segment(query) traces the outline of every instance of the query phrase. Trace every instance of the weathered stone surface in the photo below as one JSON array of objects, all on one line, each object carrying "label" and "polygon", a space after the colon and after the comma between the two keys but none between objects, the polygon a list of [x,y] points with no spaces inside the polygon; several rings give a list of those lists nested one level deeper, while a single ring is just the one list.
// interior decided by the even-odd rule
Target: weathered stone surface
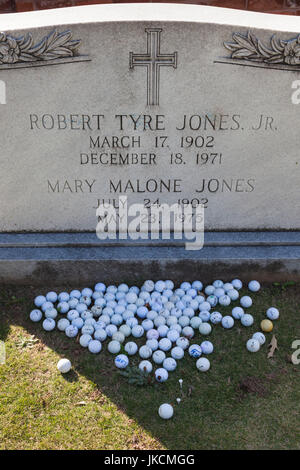
[{"label": "weathered stone surface", "polygon": [[[109,5],[0,16],[0,30],[4,31],[0,53],[1,107],[0,121],[1,135],[1,181],[0,186],[1,208],[0,231],[93,231],[96,226],[96,207],[100,201],[118,200],[119,194],[128,195],[129,202],[170,203],[190,201],[204,203],[206,230],[300,229],[299,204],[299,134],[297,130],[300,109],[299,104],[300,46],[296,40],[300,32],[299,22],[293,18],[186,5]],[[19,38],[30,33],[33,41]],[[223,43],[232,43],[228,50]]]}]

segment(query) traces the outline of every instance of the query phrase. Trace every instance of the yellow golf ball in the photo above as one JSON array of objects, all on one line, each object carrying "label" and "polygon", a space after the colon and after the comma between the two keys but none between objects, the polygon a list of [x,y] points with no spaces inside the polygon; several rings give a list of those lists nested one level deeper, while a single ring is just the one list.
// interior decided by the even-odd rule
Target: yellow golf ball
[{"label": "yellow golf ball", "polygon": [[260,327],[261,325],[261,330],[265,332],[271,332],[273,329],[273,324],[270,320],[264,319],[266,320],[262,320],[261,324]]}]

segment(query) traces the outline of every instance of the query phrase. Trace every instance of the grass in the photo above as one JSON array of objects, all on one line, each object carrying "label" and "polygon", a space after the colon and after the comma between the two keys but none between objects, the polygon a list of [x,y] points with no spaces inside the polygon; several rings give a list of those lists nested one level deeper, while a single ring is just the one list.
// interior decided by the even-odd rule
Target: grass
[{"label": "grass", "polygon": [[[5,341],[7,358],[5,364],[0,366],[0,449],[180,449],[300,449],[300,365],[291,364],[292,342],[300,337],[299,319],[300,315],[300,292],[296,285],[268,287],[253,295],[254,305],[249,311],[255,316],[255,325],[247,329],[238,324],[231,330],[226,331],[221,327],[215,327],[210,337],[216,349],[211,358],[211,369],[206,373],[197,372],[194,360],[186,355],[165,384],[140,387],[130,385],[118,373],[113,364],[113,357],[104,349],[100,355],[94,356],[58,331],[47,333],[43,331],[40,324],[34,324],[27,319],[32,306],[32,299],[41,291],[33,287],[1,288],[0,293],[0,340]],[[278,340],[279,349],[271,359],[267,358],[267,344],[256,354],[249,353],[245,347],[246,341],[258,328],[268,306],[277,306],[282,316],[275,324],[274,332]],[[172,403],[175,409],[174,417],[168,421],[161,420],[156,413],[162,402]],[[63,377],[56,369],[56,363],[61,356],[72,360],[73,371]],[[179,387],[178,378],[183,378],[183,391]],[[198,332],[193,342],[201,340]],[[182,398],[180,405],[176,403],[177,396]],[[60,286],[60,290],[65,290],[67,286]],[[272,338],[268,333],[267,342]],[[137,357],[132,362],[139,363]]]}]

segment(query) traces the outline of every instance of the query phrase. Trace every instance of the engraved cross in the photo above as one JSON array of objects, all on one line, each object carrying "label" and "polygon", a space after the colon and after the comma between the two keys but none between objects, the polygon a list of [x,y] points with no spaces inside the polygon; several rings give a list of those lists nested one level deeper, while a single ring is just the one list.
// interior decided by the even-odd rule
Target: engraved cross
[{"label": "engraved cross", "polygon": [[146,28],[145,30],[147,34],[147,53],[143,54],[135,54],[130,51],[129,65],[131,70],[136,66],[147,66],[147,105],[159,105],[160,68],[162,66],[171,66],[175,69],[177,66],[177,52],[170,54],[161,54],[160,49],[160,34],[163,29],[157,28]]}]

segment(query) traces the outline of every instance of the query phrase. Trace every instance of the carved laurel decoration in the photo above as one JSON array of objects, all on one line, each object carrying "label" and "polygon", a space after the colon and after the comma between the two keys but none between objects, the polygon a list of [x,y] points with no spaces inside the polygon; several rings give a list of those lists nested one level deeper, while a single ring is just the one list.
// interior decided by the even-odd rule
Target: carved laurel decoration
[{"label": "carved laurel decoration", "polygon": [[44,37],[38,44],[34,44],[33,38],[30,34],[16,38],[4,33],[0,33],[0,64],[13,64],[19,62],[29,62],[51,60],[66,57],[70,57],[74,56],[81,40],[72,40],[72,34],[70,31],[66,31],[59,33],[54,29],[49,35]]},{"label": "carved laurel decoration", "polygon": [[288,40],[277,39],[274,34],[270,39],[270,45],[266,46],[252,33],[249,31],[247,35],[243,35],[240,33],[234,33],[233,38],[234,42],[224,42],[224,46],[232,52],[230,58],[235,59],[241,59],[272,64],[277,64],[300,65],[300,34],[295,38]]}]

